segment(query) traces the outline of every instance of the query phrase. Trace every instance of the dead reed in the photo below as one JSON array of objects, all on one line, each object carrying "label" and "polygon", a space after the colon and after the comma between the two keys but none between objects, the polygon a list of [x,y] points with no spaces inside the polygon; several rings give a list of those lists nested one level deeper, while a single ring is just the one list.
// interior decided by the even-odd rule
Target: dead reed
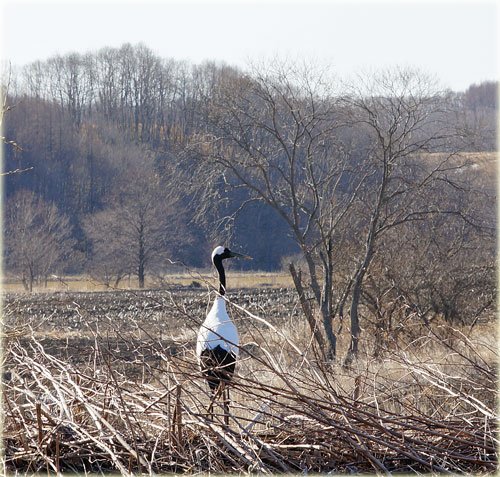
[{"label": "dead reed", "polygon": [[[246,306],[234,304],[231,309],[242,331],[242,356],[232,391],[230,424],[225,426],[221,407],[213,418],[206,415],[209,393],[197,369],[193,349],[194,335],[203,315],[191,295],[174,299],[164,294],[117,294],[101,305],[97,296],[62,295],[53,316],[33,311],[45,309],[42,302],[28,305],[17,298],[7,299],[6,314],[11,323],[5,330],[3,389],[4,429],[4,459],[7,470],[23,472],[118,472],[125,474],[177,472],[337,473],[493,473],[497,468],[496,351],[488,337],[471,335],[450,327],[421,327],[419,331],[399,336],[397,343],[388,342],[386,352],[377,361],[364,354],[351,369],[320,361],[304,326],[297,323],[293,332],[288,321],[299,314],[292,294],[273,310],[274,318],[261,315],[273,290],[262,294],[260,307],[241,294],[234,298]],[[57,326],[72,333],[56,335]],[[50,322],[58,316],[62,322]],[[166,328],[158,324],[170,321]]]}]

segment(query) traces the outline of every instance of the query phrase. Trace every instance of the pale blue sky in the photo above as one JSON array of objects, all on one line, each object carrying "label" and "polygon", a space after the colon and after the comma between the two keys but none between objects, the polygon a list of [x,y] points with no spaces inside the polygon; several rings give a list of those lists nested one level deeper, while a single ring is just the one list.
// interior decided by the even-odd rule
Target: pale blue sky
[{"label": "pale blue sky", "polygon": [[160,56],[199,63],[205,60],[216,60],[243,67],[251,61],[277,56],[327,63],[342,77],[363,69],[399,65],[411,65],[436,76],[444,86],[461,91],[474,82],[498,79],[498,10],[496,1],[395,1],[390,2],[370,1],[302,0],[296,1],[273,0],[191,1],[158,0],[125,2],[116,0],[51,2],[44,0],[3,0],[2,56],[16,66],[57,54],[94,51],[106,46],[117,47],[126,42],[134,44],[142,42]]}]

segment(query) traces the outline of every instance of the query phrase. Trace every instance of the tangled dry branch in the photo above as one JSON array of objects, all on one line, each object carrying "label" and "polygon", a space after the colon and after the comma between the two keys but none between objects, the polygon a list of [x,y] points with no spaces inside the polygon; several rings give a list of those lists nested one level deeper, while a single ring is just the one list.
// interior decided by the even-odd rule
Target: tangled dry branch
[{"label": "tangled dry branch", "polygon": [[[205,412],[211,399],[197,369],[191,339],[165,340],[144,327],[144,310],[130,308],[136,322],[131,333],[116,325],[104,329],[103,323],[82,320],[81,336],[86,336],[85,350],[73,348],[69,340],[57,349],[32,327],[33,323],[24,323],[20,331],[11,330],[6,339],[3,393],[5,463],[8,469],[28,472],[49,471],[145,473],[175,472],[200,473],[258,472],[262,473],[341,472],[425,472],[460,473],[494,472],[497,467],[498,436],[496,426],[494,369],[478,359],[478,349],[468,350],[468,338],[454,343],[461,360],[446,364],[414,358],[407,347],[398,347],[384,364],[369,363],[364,369],[347,370],[318,360],[312,347],[308,350],[293,341],[285,330],[254,314],[245,331],[243,355],[232,390],[232,402],[229,426],[224,423],[221,406],[212,417]],[[149,310],[163,311],[169,305],[165,301]],[[174,304],[187,318],[190,314],[184,305]],[[234,308],[235,313],[246,314],[245,307]],[[273,341],[269,336],[269,326],[273,326]]]}]

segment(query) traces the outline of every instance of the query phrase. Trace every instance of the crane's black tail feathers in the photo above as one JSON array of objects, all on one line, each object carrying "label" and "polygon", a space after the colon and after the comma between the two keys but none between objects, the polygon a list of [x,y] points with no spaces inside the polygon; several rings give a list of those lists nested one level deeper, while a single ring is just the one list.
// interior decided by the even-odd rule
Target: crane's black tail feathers
[{"label": "crane's black tail feathers", "polygon": [[200,359],[200,364],[201,370],[207,381],[212,392],[216,391],[222,383],[226,384],[230,381],[235,370],[236,357],[233,353],[229,352],[219,345],[212,349],[206,349],[201,352]]}]

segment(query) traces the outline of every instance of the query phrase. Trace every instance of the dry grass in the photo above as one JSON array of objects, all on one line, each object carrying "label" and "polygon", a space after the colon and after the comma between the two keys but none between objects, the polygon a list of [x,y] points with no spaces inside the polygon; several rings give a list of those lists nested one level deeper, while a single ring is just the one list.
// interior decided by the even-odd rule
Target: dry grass
[{"label": "dry grass", "polygon": [[485,181],[494,188],[496,185],[496,180],[498,169],[498,152],[463,152],[461,153],[455,153],[451,155],[446,153],[430,153],[422,155],[431,167],[435,167],[439,165],[444,168],[456,168],[455,172],[458,174],[467,174],[471,177]]},{"label": "dry grass", "polygon": [[379,359],[371,358],[371,330],[364,330],[364,354],[347,370],[338,363],[323,363],[317,356],[291,290],[264,289],[234,291],[231,311],[242,333],[242,354],[232,389],[230,425],[225,425],[220,407],[212,418],[206,412],[210,397],[195,364],[194,340],[209,298],[202,290],[169,294],[164,292],[21,295],[8,295],[5,309],[7,318],[4,374],[5,460],[8,470],[30,473],[48,471],[147,473],[171,472],[350,473],[356,472],[455,473],[495,472],[497,465],[496,363],[498,357],[493,323],[484,323],[471,330],[437,323],[431,328],[410,321],[395,343],[388,338]]},{"label": "dry grass", "polygon": [[[70,292],[93,292],[123,290],[138,290],[138,282],[136,278],[128,278],[123,280],[116,286],[107,286],[100,281],[84,275],[48,279],[46,283],[34,285],[34,292],[39,293]],[[254,272],[250,273],[231,271],[226,274],[233,288],[279,288],[293,286],[289,274],[277,272]],[[208,288],[211,284],[215,283],[214,273],[201,270],[188,273],[170,273],[156,277],[146,277],[145,289],[162,287],[177,286],[183,287],[196,286]],[[24,292],[24,287],[18,279],[4,279],[2,286],[3,291],[7,293],[19,293]]]},{"label": "dry grass", "polygon": [[465,161],[483,166],[493,163],[497,162],[498,156],[498,152],[467,152],[455,153],[451,155],[447,153],[429,153],[422,155],[429,160],[436,163],[442,162],[443,160],[448,159],[453,160],[457,162],[463,162]]}]

